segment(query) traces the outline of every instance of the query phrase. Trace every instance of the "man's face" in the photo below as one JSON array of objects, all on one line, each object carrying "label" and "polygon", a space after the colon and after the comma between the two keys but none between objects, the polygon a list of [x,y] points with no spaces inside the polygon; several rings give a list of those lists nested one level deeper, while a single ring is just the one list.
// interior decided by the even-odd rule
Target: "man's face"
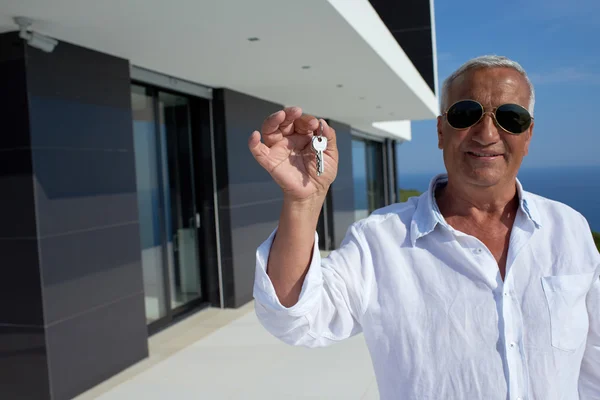
[{"label": "man's face", "polygon": [[[512,135],[497,127],[490,114],[486,114],[475,126],[462,130],[456,130],[449,125],[444,117],[438,117],[437,127],[438,133],[438,147],[443,150],[443,156],[448,175],[460,185],[472,185],[486,187],[509,182],[515,178],[520,167],[523,158],[527,153],[533,130],[533,122],[527,131],[519,135]],[[448,106],[460,100],[468,99],[475,100],[482,104],[486,112],[505,103],[515,103],[528,109],[530,93],[526,80],[515,70],[508,68],[484,68],[471,71],[457,78],[451,85]],[[482,157],[477,155],[485,154],[489,157]]]}]

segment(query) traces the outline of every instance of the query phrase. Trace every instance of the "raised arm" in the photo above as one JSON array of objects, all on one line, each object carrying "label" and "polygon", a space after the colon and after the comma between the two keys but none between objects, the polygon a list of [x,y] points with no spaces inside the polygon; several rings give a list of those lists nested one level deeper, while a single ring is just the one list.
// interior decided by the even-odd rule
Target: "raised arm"
[{"label": "raised arm", "polygon": [[[249,141],[249,148],[256,159],[270,174],[283,191],[284,200],[277,229],[263,243],[257,250],[254,292],[256,313],[263,326],[276,337],[289,344],[311,347],[325,346],[347,338],[361,331],[360,318],[363,308],[364,283],[370,272],[370,259],[362,232],[354,224],[349,230],[341,246],[326,259],[321,260],[316,231],[319,214],[327,192],[337,173],[338,156],[334,131],[323,121],[317,121],[314,117],[303,115],[299,108],[289,108],[272,115],[265,120],[261,133],[254,132]],[[323,123],[323,135],[327,138],[328,144],[323,156],[325,165],[323,175],[317,176],[315,155],[311,145],[313,135],[320,127]]]},{"label": "raised arm", "polygon": [[[267,272],[273,284],[280,302],[287,307],[293,306],[298,300],[304,279],[308,269],[312,255],[316,228],[321,208],[329,188],[337,173],[338,155],[334,130],[328,126],[324,120],[318,121],[315,117],[302,114],[300,107],[290,107],[271,115],[264,121],[261,132],[255,131],[249,139],[249,147],[257,162],[268,171],[283,191],[284,199],[277,232],[269,256]],[[327,148],[324,152],[324,174],[317,176],[315,158],[311,143],[314,133],[321,129],[322,123],[323,134],[327,139]]]}]

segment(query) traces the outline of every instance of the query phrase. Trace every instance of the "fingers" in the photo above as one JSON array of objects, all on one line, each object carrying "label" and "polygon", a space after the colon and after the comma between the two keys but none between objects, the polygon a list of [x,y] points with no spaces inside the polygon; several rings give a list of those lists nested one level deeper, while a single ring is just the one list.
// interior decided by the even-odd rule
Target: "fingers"
[{"label": "fingers", "polygon": [[287,134],[291,129],[293,122],[302,115],[302,110],[298,107],[288,107],[284,109],[276,112],[272,114],[264,120],[261,128],[261,132],[263,135],[267,135],[275,133]]},{"label": "fingers", "polygon": [[[301,107],[286,107],[286,108],[272,114],[264,120],[261,129],[258,140],[254,145],[258,146],[260,139],[260,134],[262,134],[264,145],[267,149],[278,143],[286,136],[294,134],[308,135],[313,134],[319,134],[320,125],[320,121],[312,115],[303,114]],[[322,119],[323,125],[323,133],[329,141],[328,150],[335,148],[335,131]]]},{"label": "fingers", "polygon": [[288,107],[283,110],[285,112],[285,116],[284,121],[280,124],[279,128],[283,135],[292,134],[294,121],[302,116],[302,109],[299,107]]},{"label": "fingers", "polygon": [[319,122],[314,116],[306,114],[302,114],[294,123],[294,133],[306,134],[310,133],[315,132],[319,129]]},{"label": "fingers", "polygon": [[336,134],[334,129],[328,125],[326,121],[323,119],[318,120],[321,121],[323,125],[323,134],[327,139],[327,149],[330,150],[335,148],[336,144]]},{"label": "fingers", "polygon": [[281,109],[269,116],[264,120],[260,131],[263,135],[267,135],[276,132],[279,128],[279,126],[285,119],[286,114]]}]

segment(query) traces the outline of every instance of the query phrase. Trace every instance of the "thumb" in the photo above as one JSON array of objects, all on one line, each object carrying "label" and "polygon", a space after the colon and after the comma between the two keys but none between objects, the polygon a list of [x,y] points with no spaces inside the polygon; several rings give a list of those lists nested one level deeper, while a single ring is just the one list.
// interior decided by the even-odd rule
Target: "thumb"
[{"label": "thumb", "polygon": [[248,140],[248,146],[250,151],[256,160],[263,168],[267,169],[268,165],[268,157],[270,150],[265,144],[261,142],[261,135],[259,131],[254,131],[250,136]]}]

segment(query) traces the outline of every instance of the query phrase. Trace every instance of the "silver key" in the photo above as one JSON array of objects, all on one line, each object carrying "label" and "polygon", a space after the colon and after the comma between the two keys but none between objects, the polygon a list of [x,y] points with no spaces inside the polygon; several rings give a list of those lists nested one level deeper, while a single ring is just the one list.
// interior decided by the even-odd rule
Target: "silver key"
[{"label": "silver key", "polygon": [[319,135],[313,136],[312,141],[312,145],[313,149],[316,153],[317,172],[317,176],[323,175],[324,170],[324,166],[323,153],[327,148],[327,137],[322,136],[323,130],[323,126],[321,122]]}]

